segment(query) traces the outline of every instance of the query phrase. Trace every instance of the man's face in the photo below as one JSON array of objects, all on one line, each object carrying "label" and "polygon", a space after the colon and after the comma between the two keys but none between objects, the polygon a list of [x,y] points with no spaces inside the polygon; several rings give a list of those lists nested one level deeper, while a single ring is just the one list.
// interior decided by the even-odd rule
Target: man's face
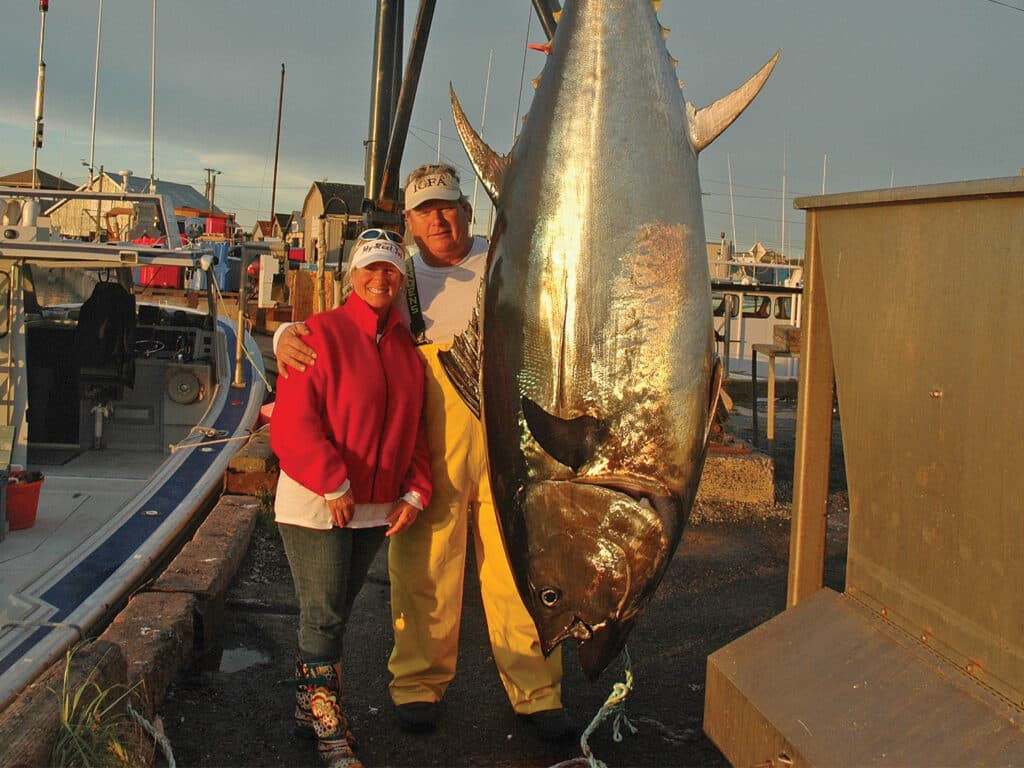
[{"label": "man's face", "polygon": [[408,227],[426,262],[435,266],[446,266],[455,264],[467,255],[471,246],[470,225],[470,205],[464,201],[430,200],[407,212],[406,219]]}]

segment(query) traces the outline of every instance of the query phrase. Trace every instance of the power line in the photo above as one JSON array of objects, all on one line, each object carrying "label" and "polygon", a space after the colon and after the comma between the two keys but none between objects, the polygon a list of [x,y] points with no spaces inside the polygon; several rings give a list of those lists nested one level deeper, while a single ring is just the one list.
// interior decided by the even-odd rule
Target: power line
[{"label": "power line", "polygon": [[1024,13],[1024,8],[1009,4],[1000,0],[989,0],[987,1],[1010,9],[1019,11]]}]

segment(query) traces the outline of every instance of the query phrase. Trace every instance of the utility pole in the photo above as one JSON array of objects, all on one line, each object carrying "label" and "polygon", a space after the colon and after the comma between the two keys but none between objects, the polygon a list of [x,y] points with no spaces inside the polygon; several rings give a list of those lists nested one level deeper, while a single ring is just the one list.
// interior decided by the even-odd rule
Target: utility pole
[{"label": "utility pole", "polygon": [[276,191],[279,155],[281,123],[281,119],[283,104],[283,97],[285,78],[285,64],[281,63],[281,69],[278,112],[277,117],[277,130],[275,142],[275,152],[271,201],[270,220],[272,227],[275,219]]},{"label": "utility pole", "polygon": [[207,176],[204,195],[210,204],[211,213],[214,205],[216,178],[216,176],[221,174],[220,170],[207,167],[205,169]]}]

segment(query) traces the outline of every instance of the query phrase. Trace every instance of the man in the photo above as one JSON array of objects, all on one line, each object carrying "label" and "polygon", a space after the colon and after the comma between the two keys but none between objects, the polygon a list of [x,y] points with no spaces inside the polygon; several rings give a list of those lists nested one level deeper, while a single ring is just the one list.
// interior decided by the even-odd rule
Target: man
[{"label": "man", "polygon": [[[515,712],[527,719],[543,739],[556,740],[573,736],[573,728],[561,704],[561,649],[543,658],[536,629],[515,588],[492,500],[486,469],[486,442],[481,424],[463,402],[443,372],[437,356],[467,326],[486,264],[487,240],[470,235],[471,207],[460,190],[458,173],[452,166],[427,164],[412,172],[406,184],[406,225],[420,251],[412,258],[413,272],[408,291],[417,295],[426,341],[419,348],[426,362],[426,413],[434,489],[433,499],[416,524],[391,540],[388,551],[395,644],[389,661],[391,697],[396,705],[400,726],[409,731],[431,730],[436,725],[437,705],[455,674],[468,537],[471,532],[491,646],[502,683]],[[289,366],[301,369],[315,361],[311,350],[299,337],[308,333],[303,325],[294,325],[281,332],[277,358],[283,374]],[[416,310],[412,310],[413,329],[417,330]]]}]

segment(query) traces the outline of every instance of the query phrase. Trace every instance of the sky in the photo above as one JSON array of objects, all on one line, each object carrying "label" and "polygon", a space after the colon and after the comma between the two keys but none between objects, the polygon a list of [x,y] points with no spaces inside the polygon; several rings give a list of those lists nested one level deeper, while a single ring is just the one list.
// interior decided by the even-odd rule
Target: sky
[{"label": "sky", "polygon": [[[705,3],[665,0],[659,12],[688,102],[702,108],[746,81],[779,48],[783,55],[769,82],[750,108],[699,157],[707,237],[716,241],[722,232],[743,251],[758,241],[796,258],[803,254],[804,215],[791,204],[799,196],[1017,175],[1024,166],[1024,0],[717,0]],[[218,171],[215,203],[248,227],[270,215],[281,64],[286,66],[275,208],[282,213],[299,209],[314,179],[362,184],[368,121],[375,2],[367,0],[156,0],[155,176],[205,189],[208,167]],[[99,0],[51,0],[45,28],[44,144],[38,155],[38,168],[78,183],[87,179],[90,153],[97,168],[150,175],[151,0],[103,1],[94,150],[91,127]],[[401,173],[440,156],[461,168],[464,192],[477,200],[479,232],[486,229],[486,194],[478,187],[452,123],[447,85],[453,83],[467,113],[494,151],[508,152],[518,120],[526,111],[545,54],[526,50],[526,42],[546,42],[529,0],[440,0],[436,6]],[[0,175],[30,169],[40,22],[38,0],[1,0],[0,46],[5,60],[0,88]],[[419,3],[406,0],[406,49]]]}]

